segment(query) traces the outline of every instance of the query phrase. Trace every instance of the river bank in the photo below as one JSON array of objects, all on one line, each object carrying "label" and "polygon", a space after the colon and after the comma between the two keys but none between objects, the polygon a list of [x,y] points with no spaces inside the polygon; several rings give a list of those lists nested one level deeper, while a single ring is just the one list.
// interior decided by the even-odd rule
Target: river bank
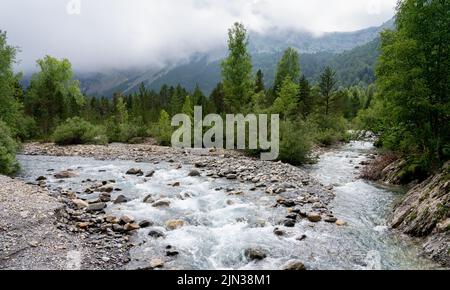
[{"label": "river bank", "polygon": [[434,264],[420,257],[418,249],[412,242],[388,231],[384,216],[398,195],[358,179],[359,168],[375,155],[370,143],[353,142],[322,154],[318,164],[300,168],[277,162],[268,162],[246,157],[236,152],[217,150],[193,150],[187,151],[144,144],[138,145],[112,144],[108,146],[73,146],[61,147],[50,144],[25,144],[22,155],[18,157],[23,169],[19,178],[34,185],[29,185],[55,197],[62,206],[53,221],[57,230],[74,237],[82,238],[86,247],[96,250],[97,263],[81,262],[81,268],[130,269],[281,269],[418,269],[437,268]]}]

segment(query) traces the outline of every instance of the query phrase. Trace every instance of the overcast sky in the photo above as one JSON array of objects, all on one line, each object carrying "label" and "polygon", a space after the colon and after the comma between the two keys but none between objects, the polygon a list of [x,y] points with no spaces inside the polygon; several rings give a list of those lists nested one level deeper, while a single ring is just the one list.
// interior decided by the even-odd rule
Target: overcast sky
[{"label": "overcast sky", "polygon": [[205,52],[222,47],[226,42],[226,30],[235,21],[243,22],[248,29],[268,34],[273,27],[307,30],[317,34],[327,31],[350,31],[378,25],[393,17],[397,0],[32,0],[0,0],[0,30],[7,30],[10,45],[20,46],[22,52],[18,54],[21,61],[18,67],[24,71],[35,67],[35,61],[47,54],[58,57],[68,57],[76,70],[99,70],[105,68],[120,68],[139,65],[161,65],[169,60],[173,61],[187,57],[194,52]]}]

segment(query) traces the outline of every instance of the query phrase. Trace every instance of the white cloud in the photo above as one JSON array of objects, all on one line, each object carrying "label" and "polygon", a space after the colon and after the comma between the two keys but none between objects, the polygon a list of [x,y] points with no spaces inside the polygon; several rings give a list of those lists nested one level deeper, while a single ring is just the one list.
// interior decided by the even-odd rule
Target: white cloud
[{"label": "white cloud", "polygon": [[76,69],[99,69],[107,67],[116,67],[163,64],[170,60],[182,59],[195,52],[204,52],[222,47],[225,43],[227,29],[234,21],[242,21],[249,29],[261,32],[268,32],[274,27],[308,30],[315,33],[326,31],[350,31],[380,24],[394,15],[395,0],[127,0],[42,0],[38,1],[18,0],[2,0],[0,4],[0,29],[8,31],[9,42],[22,48],[19,57],[22,61],[19,68],[28,69],[34,66],[35,60],[47,54],[69,58]]}]

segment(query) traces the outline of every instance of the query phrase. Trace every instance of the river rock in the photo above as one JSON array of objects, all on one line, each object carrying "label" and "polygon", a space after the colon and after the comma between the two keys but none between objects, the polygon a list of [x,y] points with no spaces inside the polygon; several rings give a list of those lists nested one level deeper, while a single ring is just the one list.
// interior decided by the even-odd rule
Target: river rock
[{"label": "river rock", "polygon": [[73,199],[72,201],[77,207],[79,209],[87,208],[89,205],[86,201],[79,199]]},{"label": "river rock", "polygon": [[107,202],[111,201],[111,194],[106,192],[102,192],[99,196],[99,200],[102,202]]},{"label": "river rock", "polygon": [[298,241],[302,241],[306,239],[308,237],[304,234],[297,236],[296,239]]},{"label": "river rock", "polygon": [[114,204],[119,204],[128,202],[128,200],[124,195],[120,195],[114,200]]},{"label": "river rock", "polygon": [[90,223],[88,222],[77,222],[76,225],[78,228],[83,229],[87,229],[89,227]]},{"label": "river rock", "polygon": [[333,216],[326,216],[324,219],[325,222],[330,223],[335,223],[337,220],[337,218]]},{"label": "river rock", "polygon": [[233,180],[237,179],[237,175],[235,174],[228,174],[226,177],[226,179]]},{"label": "river rock", "polygon": [[72,178],[77,176],[78,175],[71,171],[60,171],[62,172],[55,173],[54,176],[57,179],[65,179]]},{"label": "river rock", "polygon": [[170,206],[170,200],[166,199],[161,199],[157,201],[156,201],[151,205],[154,207],[166,207]]},{"label": "river rock", "polygon": [[96,202],[98,203],[88,204],[90,205],[86,208],[86,212],[92,212],[101,211],[105,208],[107,207],[106,203],[102,202]]},{"label": "river rock", "polygon": [[347,224],[347,222],[342,220],[338,220],[334,223],[338,226],[346,226]]},{"label": "river rock", "polygon": [[143,175],[143,171],[140,169],[134,168],[129,169],[126,173],[128,175]]},{"label": "river rock", "polygon": [[286,232],[278,228],[275,228],[273,232],[275,235],[280,236],[284,236]]},{"label": "river rock", "polygon": [[128,223],[124,225],[124,230],[127,231],[131,231],[139,229],[141,227],[138,224],[134,223]]},{"label": "river rock", "polygon": [[166,256],[172,257],[175,256],[179,255],[179,252],[175,250],[167,250],[166,252]]},{"label": "river rock", "polygon": [[145,174],[145,177],[152,177],[154,175],[155,171],[156,170],[152,170],[148,172]]},{"label": "river rock", "polygon": [[312,212],[308,214],[307,217],[310,222],[318,222],[322,220],[320,219],[322,219],[320,214],[315,212]]},{"label": "river rock", "polygon": [[38,181],[44,181],[48,179],[44,176],[40,176],[35,180]]},{"label": "river rock", "polygon": [[264,250],[255,248],[249,248],[244,251],[244,255],[249,261],[258,260],[262,260],[266,258],[267,256],[266,252]]},{"label": "river rock", "polygon": [[164,233],[163,232],[159,230],[153,229],[154,230],[150,230],[148,234],[148,236],[155,238],[157,238],[164,237]]},{"label": "river rock", "polygon": [[305,265],[301,262],[297,260],[292,260],[288,262],[280,269],[285,270],[296,270],[294,271],[306,270],[306,269]]},{"label": "river rock", "polygon": [[98,191],[103,192],[110,193],[114,190],[113,186],[109,185],[103,185],[105,186],[100,186],[102,187],[98,188]]},{"label": "river rock", "polygon": [[193,177],[200,176],[200,172],[196,170],[191,170],[188,175],[188,176]]},{"label": "river rock", "polygon": [[157,268],[162,268],[164,265],[164,261],[161,259],[157,258],[150,260],[150,268],[154,269]]},{"label": "river rock", "polygon": [[283,223],[285,227],[294,227],[296,223],[295,220],[290,219],[286,219]]},{"label": "river rock", "polygon": [[165,224],[167,229],[170,230],[174,230],[183,226],[184,226],[184,221],[180,220],[168,220]]},{"label": "river rock", "polygon": [[153,225],[153,223],[147,220],[144,220],[140,222],[139,223],[138,225],[141,227],[139,228],[146,228]]},{"label": "river rock", "polygon": [[197,162],[193,165],[197,168],[203,168],[207,166],[208,165],[204,162]]},{"label": "river rock", "polygon": [[121,219],[119,219],[121,224],[125,224],[132,223],[135,221],[134,217],[133,217],[129,215],[124,215],[119,218]]},{"label": "river rock", "polygon": [[153,203],[154,201],[154,200],[151,194],[148,194],[143,200],[144,203]]}]

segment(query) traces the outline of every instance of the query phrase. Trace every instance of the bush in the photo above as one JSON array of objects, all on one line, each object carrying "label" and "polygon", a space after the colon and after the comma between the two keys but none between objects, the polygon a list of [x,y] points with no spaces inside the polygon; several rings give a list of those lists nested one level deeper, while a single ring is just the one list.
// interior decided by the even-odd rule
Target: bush
[{"label": "bush", "polygon": [[11,132],[4,122],[0,121],[0,173],[9,175],[15,173],[19,168],[18,162],[16,160],[15,156],[18,145],[11,136]]},{"label": "bush", "polygon": [[136,141],[148,136],[147,135],[146,128],[142,122],[138,120],[132,122],[128,122],[118,123],[114,120],[110,120],[107,124],[108,131],[108,137],[111,142],[134,143],[136,143]]},{"label": "bush", "polygon": [[158,144],[163,146],[167,146],[171,145],[171,139],[173,131],[173,128],[172,128],[169,114],[164,110],[162,110],[160,114],[160,117],[158,123],[151,126],[148,132],[149,134],[157,140]]},{"label": "bush", "polygon": [[310,161],[310,154],[312,146],[311,133],[309,124],[302,122],[297,122],[285,121],[280,124],[280,149],[279,160],[289,163],[293,165],[298,165],[303,164]]},{"label": "bush", "polygon": [[106,144],[108,140],[105,134],[103,127],[93,125],[87,121],[83,119],[78,117],[73,117],[75,118],[70,118],[56,128],[53,134],[53,139],[56,144],[60,145],[83,144]]}]

